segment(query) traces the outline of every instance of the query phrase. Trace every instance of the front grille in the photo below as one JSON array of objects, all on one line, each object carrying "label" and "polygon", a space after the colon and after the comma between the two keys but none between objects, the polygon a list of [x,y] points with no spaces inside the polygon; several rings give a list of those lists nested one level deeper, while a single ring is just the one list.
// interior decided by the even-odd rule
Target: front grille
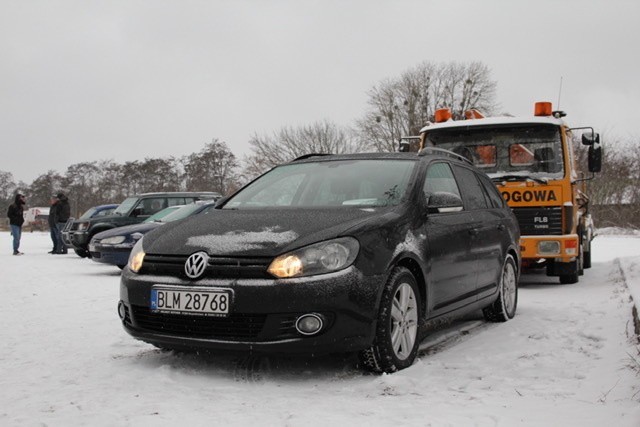
[{"label": "front grille", "polygon": [[[207,268],[203,277],[236,279],[243,278],[272,278],[266,271],[272,259],[269,257],[210,257]],[[172,256],[164,255],[148,254],[145,255],[143,267],[141,273],[146,273],[186,277],[183,269],[188,256]]]},{"label": "front grille", "polygon": [[513,211],[519,223],[521,235],[562,235],[562,207],[538,207],[536,208],[513,208]]},{"label": "front grille", "polygon": [[255,339],[262,330],[267,316],[263,314],[250,315],[246,314],[232,314],[227,317],[219,317],[173,314],[153,313],[146,307],[132,306],[134,321],[140,327],[147,330],[163,333],[200,338],[235,340],[250,339]]},{"label": "front grille", "polygon": [[[247,314],[232,313],[227,317],[221,317],[175,314],[154,313],[147,307],[132,305],[132,317],[127,306],[125,320],[125,324],[149,331],[170,335],[206,339],[216,339],[230,341],[252,340],[257,341],[270,341],[297,338],[301,336],[297,331],[295,325],[298,318],[302,313]],[[325,321],[324,330],[330,329],[335,320],[335,313],[323,312],[319,313]]]}]

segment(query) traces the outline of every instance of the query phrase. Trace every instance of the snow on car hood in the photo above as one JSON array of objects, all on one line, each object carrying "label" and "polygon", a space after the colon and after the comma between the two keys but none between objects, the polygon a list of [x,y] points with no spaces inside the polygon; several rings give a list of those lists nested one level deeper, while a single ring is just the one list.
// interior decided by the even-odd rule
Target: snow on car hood
[{"label": "snow on car hood", "polygon": [[255,210],[213,210],[204,215],[198,215],[176,224],[170,223],[146,235],[144,242],[144,249],[146,253],[186,255],[202,250],[213,256],[239,255],[248,256],[275,256],[292,249],[339,236],[349,229],[363,222],[378,216],[387,209],[341,209],[303,209]]}]

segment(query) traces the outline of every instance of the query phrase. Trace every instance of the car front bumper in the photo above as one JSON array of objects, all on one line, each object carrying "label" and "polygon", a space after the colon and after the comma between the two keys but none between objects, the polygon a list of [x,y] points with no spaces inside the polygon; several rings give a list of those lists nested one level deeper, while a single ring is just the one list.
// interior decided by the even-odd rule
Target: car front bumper
[{"label": "car front bumper", "polygon": [[104,245],[95,245],[90,244],[89,249],[92,261],[119,266],[126,266],[130,254],[133,247],[124,248]]},{"label": "car front bumper", "polygon": [[79,249],[87,250],[89,239],[88,233],[85,231],[74,231],[76,232],[71,231],[69,234],[69,240],[71,244],[74,248]]},{"label": "car front bumper", "polygon": [[[340,272],[303,278],[282,280],[262,279],[204,279],[194,282],[173,277],[146,275],[138,275],[125,268],[122,275],[120,291],[120,313],[125,330],[134,337],[160,347],[229,350],[246,350],[260,352],[292,352],[325,353],[355,351],[369,347],[373,341],[378,311],[378,304],[385,278],[381,276],[363,276],[354,266]],[[178,286],[229,289],[232,293],[231,313],[226,317],[216,317],[180,314],[155,314],[149,309],[151,289],[154,284]],[[311,336],[301,334],[295,327],[296,319],[305,314],[318,314],[325,322],[320,332]]]}]

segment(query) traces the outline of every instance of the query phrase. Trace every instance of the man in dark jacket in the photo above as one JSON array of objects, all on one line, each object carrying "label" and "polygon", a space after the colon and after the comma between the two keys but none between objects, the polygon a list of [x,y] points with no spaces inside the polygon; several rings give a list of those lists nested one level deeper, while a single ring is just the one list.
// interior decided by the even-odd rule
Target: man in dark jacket
[{"label": "man in dark jacket", "polygon": [[7,212],[7,216],[9,219],[11,231],[13,238],[13,255],[24,255],[19,250],[21,235],[21,228],[24,222],[24,206],[26,202],[24,194],[18,193],[15,197],[14,203],[10,205]]},{"label": "man in dark jacket", "polygon": [[62,231],[65,227],[66,223],[70,216],[70,207],[69,202],[67,197],[64,193],[60,192],[56,195],[57,200],[55,212],[56,226],[57,226],[58,234],[57,233],[58,241],[57,250],[53,253],[62,254],[66,254],[68,251],[62,237]]},{"label": "man in dark jacket", "polygon": [[56,211],[57,207],[58,199],[56,195],[51,195],[50,208],[48,219],[48,222],[50,230],[50,234],[53,244],[53,249],[48,253],[52,254],[56,254],[59,250],[59,231],[57,226],[57,222]]}]

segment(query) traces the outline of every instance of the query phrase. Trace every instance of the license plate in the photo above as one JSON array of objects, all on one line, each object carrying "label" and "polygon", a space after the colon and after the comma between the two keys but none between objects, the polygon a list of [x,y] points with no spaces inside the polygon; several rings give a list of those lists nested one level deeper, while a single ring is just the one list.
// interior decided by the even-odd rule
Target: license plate
[{"label": "license plate", "polygon": [[215,316],[225,316],[229,314],[231,302],[231,295],[230,291],[224,290],[213,290],[197,288],[180,289],[170,288],[153,287],[151,291],[150,308],[152,312],[196,315]]},{"label": "license plate", "polygon": [[90,244],[89,247],[89,251],[92,252],[96,252],[96,246],[94,244]]}]

